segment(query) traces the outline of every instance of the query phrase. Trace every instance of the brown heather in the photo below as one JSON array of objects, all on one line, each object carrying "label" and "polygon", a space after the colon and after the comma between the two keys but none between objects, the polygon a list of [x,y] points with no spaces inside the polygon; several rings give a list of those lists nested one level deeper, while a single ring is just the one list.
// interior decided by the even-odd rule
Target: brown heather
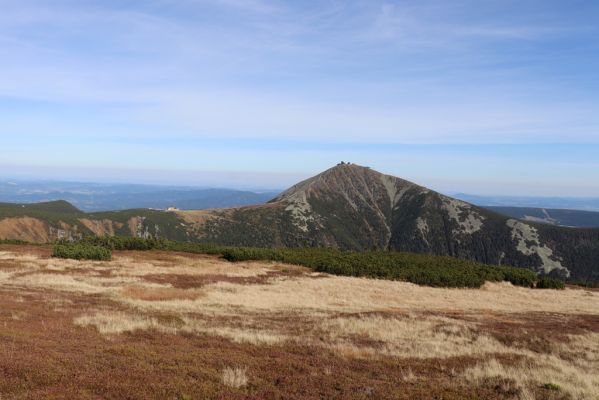
[{"label": "brown heather", "polygon": [[293,266],[258,262],[229,263],[216,257],[158,252],[116,252],[111,262],[100,262],[51,259],[48,247],[0,246],[0,399],[68,399],[125,398],[136,399],[467,399],[599,399],[599,292],[581,289],[533,290],[502,283],[487,284],[481,289],[439,289],[398,282],[329,276]]}]

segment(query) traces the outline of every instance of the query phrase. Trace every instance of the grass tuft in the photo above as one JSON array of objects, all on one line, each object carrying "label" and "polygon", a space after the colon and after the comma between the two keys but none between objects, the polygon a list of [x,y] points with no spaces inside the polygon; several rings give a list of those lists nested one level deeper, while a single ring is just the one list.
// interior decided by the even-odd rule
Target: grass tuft
[{"label": "grass tuft", "polygon": [[248,382],[247,373],[247,369],[238,367],[227,367],[223,370],[222,379],[223,383],[227,386],[234,388],[240,388],[246,386]]}]

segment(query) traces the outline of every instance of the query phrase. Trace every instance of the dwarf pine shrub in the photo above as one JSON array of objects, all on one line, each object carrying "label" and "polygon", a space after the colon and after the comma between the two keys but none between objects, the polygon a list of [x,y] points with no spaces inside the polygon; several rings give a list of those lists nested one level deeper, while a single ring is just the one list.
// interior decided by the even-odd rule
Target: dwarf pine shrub
[{"label": "dwarf pine shrub", "polygon": [[112,255],[111,250],[105,247],[92,245],[84,243],[72,243],[68,244],[54,244],[52,256],[57,258],[83,260],[90,260],[107,261],[111,260]]},{"label": "dwarf pine shrub", "polygon": [[[224,246],[201,243],[178,242],[158,239],[146,239],[115,236],[117,237],[88,237],[77,243],[84,246],[99,247],[109,250],[161,250],[220,255],[227,260],[233,262],[256,260],[271,261],[305,266],[316,271],[337,275],[406,281],[421,285],[440,287],[465,287],[478,288],[488,281],[495,282],[506,281],[518,286],[534,287],[537,280],[535,272],[522,268],[489,265],[453,257],[390,251],[344,251],[328,248],[265,248]],[[75,251],[68,249],[60,249],[64,251]]]},{"label": "dwarf pine shrub", "polygon": [[565,289],[565,282],[561,280],[554,278],[545,276],[540,278],[539,279],[536,284],[536,288],[539,289]]}]

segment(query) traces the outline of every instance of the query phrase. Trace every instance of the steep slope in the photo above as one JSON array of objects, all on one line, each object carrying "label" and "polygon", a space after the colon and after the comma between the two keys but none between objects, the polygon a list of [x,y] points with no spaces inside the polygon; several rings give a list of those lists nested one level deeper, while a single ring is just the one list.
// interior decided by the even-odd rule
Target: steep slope
[{"label": "steep slope", "polygon": [[548,226],[510,219],[483,208],[448,197],[408,181],[374,171],[369,168],[350,164],[341,164],[295,185],[265,205],[233,209],[196,212],[180,212],[181,216],[193,226],[193,234],[200,240],[225,244],[261,246],[328,246],[354,250],[385,249],[447,255],[494,264],[502,264],[533,268],[542,273],[586,280],[599,280],[599,230],[571,229]]},{"label": "steep slope", "polygon": [[78,218],[83,213],[66,201],[53,201],[49,202],[30,204],[22,204],[0,203],[0,239],[14,239],[40,243],[62,239],[76,239],[82,236],[85,227],[79,223]]},{"label": "steep slope", "polygon": [[392,236],[391,221],[395,202],[408,192],[418,192],[427,190],[412,183],[396,178],[380,174],[368,168],[345,164],[341,164],[309,179],[299,183],[264,205],[223,210],[214,210],[198,212],[179,212],[181,216],[195,225],[197,235],[204,240],[230,244],[236,244],[266,246],[328,246],[346,249],[387,248]]},{"label": "steep slope", "polygon": [[[240,239],[244,244],[289,246],[310,245],[322,245],[348,249],[396,249],[455,254],[457,250],[453,243],[448,243],[448,239],[469,237],[481,230],[487,212],[463,202],[449,198],[411,182],[374,171],[369,168],[350,164],[341,164],[295,185],[271,201],[267,205],[205,212],[197,227],[200,235],[207,239],[239,245]],[[190,216],[185,211],[182,216]]]},{"label": "steep slope", "polygon": [[88,235],[119,235],[143,237],[161,237],[176,240],[190,240],[188,231],[179,218],[175,214],[155,210],[141,209],[86,214],[65,201],[53,201],[49,202],[30,204],[22,204],[0,203],[0,239],[21,240],[38,243],[44,243],[62,239],[75,240]]},{"label": "steep slope", "polygon": [[332,168],[295,185],[266,204],[239,208],[167,212],[143,209],[87,214],[61,203],[30,206],[0,204],[0,238],[48,241],[63,237],[76,238],[85,235],[125,235],[218,243],[238,246],[281,247],[323,246],[351,250],[385,249],[453,256],[493,264],[502,264],[531,268],[539,272],[578,280],[599,282],[599,229],[574,229],[534,223],[506,217],[484,208],[445,196],[414,183],[353,164],[340,164]]}]

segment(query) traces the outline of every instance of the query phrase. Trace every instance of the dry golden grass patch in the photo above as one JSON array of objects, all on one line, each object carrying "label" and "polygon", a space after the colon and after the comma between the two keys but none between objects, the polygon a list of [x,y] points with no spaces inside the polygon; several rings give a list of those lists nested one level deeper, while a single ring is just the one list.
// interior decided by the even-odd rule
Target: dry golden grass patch
[{"label": "dry golden grass patch", "polygon": [[223,371],[222,376],[222,380],[225,385],[231,387],[236,388],[240,388],[246,386],[248,382],[247,373],[247,369],[239,367],[226,367]]},{"label": "dry golden grass patch", "polygon": [[123,286],[135,284],[142,284],[148,288],[157,287],[164,287],[164,285],[143,282],[139,279],[132,277],[117,276],[113,277],[99,277],[92,274],[53,274],[45,272],[43,273],[31,273],[15,277],[8,282],[13,286],[43,289],[49,289],[58,291],[89,294],[103,294],[107,296],[117,296]]},{"label": "dry golden grass patch", "polygon": [[[206,297],[186,303],[173,304],[175,310],[197,311],[208,305],[217,305],[223,307],[239,307],[249,310],[284,311],[293,310],[303,310],[307,312],[358,312],[381,311],[451,311],[462,310],[470,312],[487,311],[508,313],[541,312],[576,314],[596,314],[599,309],[599,292],[580,290],[532,290],[513,286],[506,283],[488,283],[481,290],[467,289],[449,289],[422,287],[409,283],[346,277],[327,277],[316,279],[308,274],[291,277],[278,277],[261,284],[251,284],[220,282],[208,285],[204,289]],[[28,272],[50,272],[77,268],[77,273],[67,274],[75,280],[98,288],[103,292],[105,287],[134,284],[149,285],[143,282],[143,275],[166,273],[171,274],[246,277],[265,275],[272,271],[275,265],[257,262],[232,264],[214,257],[199,258],[178,256],[172,261],[153,261],[146,255],[141,263],[130,257],[117,257],[113,262],[103,263],[86,261],[58,260],[0,252],[0,256],[14,261],[21,267],[26,261]],[[17,280],[20,284],[45,285],[41,276],[37,278]],[[77,285],[68,283],[53,285],[53,279],[48,278],[48,287],[58,289],[62,287],[70,290]],[[11,274],[0,270],[5,283],[11,284]],[[112,271],[111,276],[98,276],[92,271]],[[167,301],[160,307],[168,307]]]},{"label": "dry golden grass patch", "polygon": [[[574,399],[599,399],[599,333],[591,333],[579,335],[571,335],[566,343],[553,343],[554,349],[550,353],[544,354],[521,348],[510,347],[489,336],[477,331],[475,325],[458,320],[432,316],[424,318],[411,316],[398,318],[367,315],[366,316],[344,317],[323,321],[321,327],[331,338],[331,347],[343,356],[358,357],[389,356],[401,358],[429,358],[436,359],[449,357],[468,356],[487,360],[464,371],[462,377],[477,385],[495,385],[497,381],[506,380],[513,383],[519,399],[534,399],[534,391],[547,384],[557,384],[560,391]],[[498,355],[505,356],[509,354],[519,356],[517,363],[503,364],[494,357]],[[406,379],[413,380],[415,376],[411,374]]]},{"label": "dry golden grass patch", "polygon": [[14,275],[14,272],[10,272],[2,271],[0,269],[0,282],[6,281]]},{"label": "dry golden grass patch", "polygon": [[296,340],[297,339],[268,329],[243,328],[222,326],[211,326],[202,321],[195,319],[183,317],[184,324],[181,328],[181,331],[192,333],[202,333],[226,338],[237,343],[245,343],[257,345],[275,345],[284,343],[288,341]]},{"label": "dry golden grass patch", "polygon": [[571,354],[580,362],[588,362],[599,363],[599,333],[595,332],[582,335],[569,335],[569,342],[565,343],[561,343],[559,350],[560,354]]},{"label": "dry golden grass patch", "polygon": [[465,370],[462,376],[469,381],[480,385],[499,380],[506,380],[513,383],[522,394],[519,398],[528,398],[535,399],[532,393],[542,387],[551,386],[555,390],[567,395],[576,400],[599,399],[599,337],[599,333],[594,332],[580,335],[570,335],[566,342],[554,343],[554,348],[551,352],[546,354],[523,351],[526,356],[515,364],[511,363],[506,364],[492,358]]},{"label": "dry golden grass patch", "polygon": [[[417,286],[410,283],[313,274],[305,269],[258,262],[232,264],[215,257],[158,254],[154,260],[151,252],[118,254],[112,262],[98,262],[49,259],[40,255],[25,255],[0,251],[0,288],[19,294],[25,289],[37,290],[50,300],[54,294],[67,304],[68,299],[92,299],[88,308],[62,316],[78,326],[94,328],[104,336],[144,330],[171,335],[219,337],[236,344],[268,346],[304,346],[341,355],[343,360],[392,360],[399,362],[414,360],[449,363],[458,358],[481,361],[460,367],[457,375],[471,385],[488,386],[494,381],[511,382],[519,397],[525,399],[538,394],[541,386],[550,383],[558,385],[561,393],[574,399],[599,399],[599,333],[590,331],[599,312],[599,293],[585,290],[533,290],[502,283],[487,284],[481,289],[443,289]],[[585,316],[589,322],[574,332],[582,334],[566,336],[563,342],[549,329],[558,329],[568,315]],[[247,384],[246,370],[230,368],[223,371],[223,383],[232,387],[241,387]],[[397,379],[406,384],[422,380],[421,370],[406,369]],[[546,348],[528,348],[527,336],[537,336],[547,342]],[[501,334],[515,327],[519,329],[514,343],[502,339]],[[187,277],[202,287],[178,286]],[[536,322],[546,322],[544,330],[526,330]],[[283,268],[293,269],[294,273],[287,275],[280,273]],[[149,278],[161,277],[158,284]],[[48,299],[48,306],[56,306]]]},{"label": "dry golden grass patch", "polygon": [[139,330],[155,330],[168,333],[177,333],[177,326],[170,326],[164,321],[160,321],[159,319],[138,314],[121,312],[98,312],[91,315],[84,315],[79,317],[74,320],[75,325],[82,326],[94,326],[101,334],[117,334],[125,332],[133,332]]},{"label": "dry golden grass patch", "polygon": [[409,368],[402,374],[401,379],[402,381],[410,383],[415,381],[418,379],[416,375],[413,372],[411,368]]},{"label": "dry golden grass patch", "polygon": [[122,287],[122,296],[136,300],[149,301],[189,300],[196,300],[204,294],[198,290],[186,290],[169,287],[152,287],[136,285],[130,285]]},{"label": "dry golden grass patch", "polygon": [[43,274],[39,273],[21,276],[11,280],[11,285],[30,288],[40,288],[70,292],[76,292],[90,294],[100,294],[108,292],[111,288],[95,285],[89,282],[85,277],[65,275]]},{"label": "dry golden grass patch", "polygon": [[121,256],[115,255],[114,259],[112,262],[117,273],[132,276],[139,276],[161,274],[170,274],[196,276],[207,275],[219,275],[231,277],[252,277],[264,275],[273,269],[268,264],[257,262],[245,262],[233,265],[217,258],[212,256],[193,257],[173,256],[166,260],[152,260],[145,257],[141,258],[137,258],[125,255]]},{"label": "dry golden grass patch", "polygon": [[590,400],[599,398],[599,388],[598,365],[580,366],[551,355],[538,355],[534,358],[529,358],[515,365],[505,365],[493,358],[465,371],[463,377],[472,382],[480,385],[493,380],[504,379],[515,383],[516,387],[521,389],[523,393],[529,393],[538,388],[548,385],[555,385],[556,390],[568,395],[573,399]]},{"label": "dry golden grass patch", "polygon": [[35,255],[29,254],[25,254],[17,253],[6,251],[0,251],[0,260],[16,261],[23,262],[31,261],[35,261],[39,260],[39,257]]},{"label": "dry golden grass patch", "polygon": [[270,345],[281,344],[293,338],[267,330],[261,330],[250,328],[240,328],[221,326],[215,326],[197,318],[187,317],[162,318],[132,311],[128,312],[118,311],[102,311],[80,316],[74,319],[75,326],[94,326],[102,335],[110,335],[141,330],[155,330],[160,332],[173,334],[180,333],[204,334],[226,338],[237,343],[244,343],[258,345]]},{"label": "dry golden grass patch", "polygon": [[[373,315],[337,318],[323,321],[320,327],[328,334],[334,348],[344,355],[362,355],[371,356],[382,355],[406,358],[443,358],[461,356],[482,356],[488,354],[516,352],[489,336],[477,332],[476,327],[466,322],[448,318],[438,317],[385,317]],[[362,339],[368,339],[365,344],[360,344]]]}]

